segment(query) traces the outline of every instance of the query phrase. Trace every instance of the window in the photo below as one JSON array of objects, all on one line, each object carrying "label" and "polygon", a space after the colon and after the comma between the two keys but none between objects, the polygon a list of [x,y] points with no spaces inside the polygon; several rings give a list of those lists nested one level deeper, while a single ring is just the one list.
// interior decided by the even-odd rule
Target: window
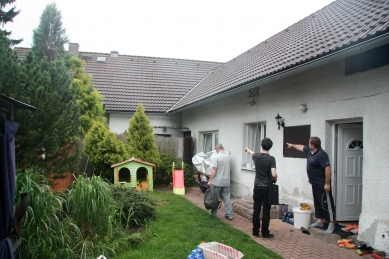
[{"label": "window", "polygon": [[350,141],[349,142],[347,146],[347,150],[353,151],[356,150],[363,150],[363,141],[358,139],[354,139]]},{"label": "window", "polygon": [[[241,149],[249,148],[256,153],[262,152],[261,151],[261,140],[266,137],[266,124],[263,122],[257,122],[259,123],[255,123],[245,124],[244,135],[244,147]],[[252,159],[251,156],[246,153],[244,153],[243,163],[243,167],[247,167],[247,163],[252,163]]]},{"label": "window", "polygon": [[302,126],[284,127],[284,140],[283,153],[284,157],[302,158],[306,158],[307,157],[305,153],[292,148],[288,149],[286,143],[299,144],[304,145],[308,145],[309,143],[310,133],[311,129],[310,125],[304,125]]},{"label": "window", "polygon": [[209,152],[213,150],[214,150],[216,144],[218,144],[218,132],[205,132],[207,133],[202,133],[202,151],[205,153]]}]

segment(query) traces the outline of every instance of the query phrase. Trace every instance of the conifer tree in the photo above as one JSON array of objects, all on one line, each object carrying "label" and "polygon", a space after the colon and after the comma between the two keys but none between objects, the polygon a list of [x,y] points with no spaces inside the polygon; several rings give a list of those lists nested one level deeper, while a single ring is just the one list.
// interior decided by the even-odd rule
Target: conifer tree
[{"label": "conifer tree", "polygon": [[93,86],[91,82],[91,76],[85,73],[84,62],[83,60],[75,57],[71,57],[69,61],[71,68],[74,73],[72,81],[72,85],[76,92],[76,98],[77,102],[80,106],[80,112],[81,116],[80,119],[81,123],[79,127],[79,133],[83,136],[87,133],[92,126],[95,121],[99,121],[103,122],[105,121],[103,105],[102,101],[103,97]]},{"label": "conifer tree", "polygon": [[[8,11],[3,11],[3,8],[7,5],[12,3],[16,1],[14,0],[0,0],[0,27],[3,27],[6,23],[11,22],[13,22],[14,17],[15,17],[20,13],[20,9],[16,11],[16,6],[11,7]],[[17,40],[11,40],[11,44],[14,45],[15,45],[21,42],[23,40],[21,39]],[[11,33],[10,31],[2,30],[0,30],[5,36],[9,36]]]},{"label": "conifer tree", "polygon": [[89,161],[94,168],[94,174],[99,175],[113,182],[114,176],[112,168],[111,170],[111,165],[124,161],[128,159],[128,153],[122,141],[117,139],[114,133],[109,132],[108,126],[97,120],[86,135],[84,141],[84,152],[88,157]]},{"label": "conifer tree", "polygon": [[12,89],[19,84],[19,68],[18,61],[16,53],[12,50],[11,45],[12,45],[11,41],[6,36],[3,31],[0,30],[0,93],[1,93],[7,96],[17,98],[13,93]]},{"label": "conifer tree", "polygon": [[[12,45],[20,42],[22,40],[10,40],[7,36],[11,35],[11,32],[0,29],[0,93],[10,97],[15,97],[12,90],[19,82],[19,67],[16,53],[12,49]],[[7,11],[3,10],[7,4],[13,3],[16,0],[0,0],[0,28],[4,26],[7,22],[12,22],[14,17],[18,15],[20,11],[15,11],[16,7],[13,7]]]},{"label": "conifer tree", "polygon": [[66,34],[66,30],[62,26],[62,16],[61,11],[58,10],[56,4],[52,3],[47,5],[42,14],[40,18],[40,23],[37,29],[34,30],[33,37],[33,44],[34,52],[40,57],[46,57],[49,62],[55,60],[57,56],[63,56],[66,52],[64,48],[64,44],[68,42],[68,38]]},{"label": "conifer tree", "polygon": [[[16,153],[18,166],[28,166],[32,164],[36,164],[47,169],[47,173],[55,172],[59,175],[64,172],[74,171],[79,164],[80,156],[78,145],[78,130],[80,123],[80,110],[75,98],[75,90],[71,87],[72,77],[69,71],[68,58],[64,55],[63,38],[65,40],[64,31],[59,25],[61,16],[55,4],[47,5],[41,16],[41,21],[38,27],[34,32],[34,44],[22,62],[19,88],[15,90],[20,100],[36,107],[36,112],[17,111],[15,118],[20,124],[16,139]],[[45,160],[38,160],[41,148],[45,148]],[[51,42],[54,47],[50,48],[51,52],[45,52],[47,42]],[[52,31],[48,34],[43,33],[49,27]]]},{"label": "conifer tree", "polygon": [[130,120],[130,122],[126,139],[128,143],[128,149],[130,156],[148,162],[152,163],[158,166],[161,162],[159,152],[154,140],[153,128],[150,124],[150,120],[145,113],[143,105],[139,104],[133,116]]}]

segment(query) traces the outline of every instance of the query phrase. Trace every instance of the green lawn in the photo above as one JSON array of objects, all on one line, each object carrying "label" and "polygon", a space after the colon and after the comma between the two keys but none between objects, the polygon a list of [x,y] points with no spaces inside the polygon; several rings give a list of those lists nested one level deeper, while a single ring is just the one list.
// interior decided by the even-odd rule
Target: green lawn
[{"label": "green lawn", "polygon": [[142,235],[145,236],[145,243],[135,246],[129,245],[125,253],[117,256],[118,259],[130,258],[137,259],[186,259],[193,249],[202,242],[210,242],[215,241],[232,247],[238,250],[244,254],[244,258],[251,259],[282,258],[282,257],[257,243],[247,234],[236,229],[216,218],[211,217],[207,212],[196,206],[183,197],[170,193],[156,192],[152,194],[158,202],[157,215],[155,220],[148,223]]}]

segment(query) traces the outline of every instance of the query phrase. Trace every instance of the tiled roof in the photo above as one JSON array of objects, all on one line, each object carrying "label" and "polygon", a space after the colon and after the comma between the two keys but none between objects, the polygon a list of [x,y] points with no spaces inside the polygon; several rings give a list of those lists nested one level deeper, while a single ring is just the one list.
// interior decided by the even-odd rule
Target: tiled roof
[{"label": "tiled roof", "polygon": [[[135,111],[139,103],[142,103],[147,113],[164,113],[170,108],[186,93],[214,69],[224,63],[203,61],[178,59],[120,55],[117,57],[111,57],[111,53],[101,53],[79,52],[79,57],[85,60],[85,73],[92,75],[92,84],[104,97],[104,105],[106,111],[132,112]],[[30,48],[24,48],[16,47],[15,50],[20,59],[24,59]],[[98,58],[106,61],[104,62],[97,62]]]},{"label": "tiled roof", "polygon": [[[94,86],[104,97],[105,111],[135,111],[139,103],[142,103],[147,113],[154,112],[158,113],[165,112],[185,94],[207,75],[211,71],[223,63],[178,59],[161,58],[121,55],[111,58],[111,54],[80,52],[79,56],[85,60],[85,72],[92,75],[92,82]],[[105,58],[105,62],[97,62],[98,57]]]},{"label": "tiled roof", "polygon": [[236,89],[244,85],[267,77],[317,59],[389,32],[389,0],[338,0],[275,35],[216,69],[180,100],[170,111],[177,110],[184,107],[213,97],[219,94]]}]

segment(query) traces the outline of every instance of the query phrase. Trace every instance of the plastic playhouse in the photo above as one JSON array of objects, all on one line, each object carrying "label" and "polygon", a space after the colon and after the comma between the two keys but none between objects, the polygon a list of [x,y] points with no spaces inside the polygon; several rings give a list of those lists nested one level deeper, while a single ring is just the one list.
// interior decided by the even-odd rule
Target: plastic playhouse
[{"label": "plastic playhouse", "polygon": [[119,184],[125,187],[132,187],[137,189],[135,190],[149,191],[153,191],[153,182],[156,176],[156,165],[133,157],[130,159],[122,162],[111,166],[114,170],[114,184]]}]

